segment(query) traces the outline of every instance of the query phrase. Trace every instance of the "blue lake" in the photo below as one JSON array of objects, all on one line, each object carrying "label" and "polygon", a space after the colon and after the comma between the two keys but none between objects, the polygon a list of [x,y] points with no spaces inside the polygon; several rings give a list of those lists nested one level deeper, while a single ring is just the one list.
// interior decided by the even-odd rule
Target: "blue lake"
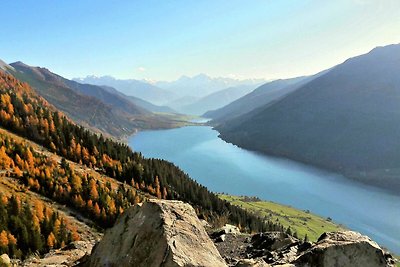
[{"label": "blue lake", "polygon": [[164,159],[174,163],[200,183],[206,186],[212,191],[240,195],[257,196],[264,199],[292,206],[304,210],[308,210],[324,217],[331,217],[335,222],[343,224],[350,229],[358,231],[369,236],[383,246],[400,255],[400,196],[391,194],[385,191],[349,180],[338,174],[328,172],[289,160],[270,157],[246,150],[225,142],[218,137],[218,132],[207,126],[190,126],[176,129],[140,132],[129,139],[129,145],[136,151],[140,151],[144,156]]}]

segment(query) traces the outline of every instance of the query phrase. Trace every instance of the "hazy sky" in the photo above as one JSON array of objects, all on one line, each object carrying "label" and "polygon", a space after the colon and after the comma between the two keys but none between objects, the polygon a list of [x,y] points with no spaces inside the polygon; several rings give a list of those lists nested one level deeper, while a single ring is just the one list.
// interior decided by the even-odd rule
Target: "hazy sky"
[{"label": "hazy sky", "polygon": [[0,58],[9,63],[19,60],[31,65],[43,66],[68,78],[90,75],[111,75],[120,78],[171,80],[183,75],[208,74],[212,76],[230,76],[242,78],[282,78],[314,73],[342,62],[349,57],[367,52],[374,47],[394,43],[400,43],[400,0],[287,1],[247,0],[144,0],[140,1],[126,0],[111,1],[93,0],[2,0],[0,10],[1,25]]}]

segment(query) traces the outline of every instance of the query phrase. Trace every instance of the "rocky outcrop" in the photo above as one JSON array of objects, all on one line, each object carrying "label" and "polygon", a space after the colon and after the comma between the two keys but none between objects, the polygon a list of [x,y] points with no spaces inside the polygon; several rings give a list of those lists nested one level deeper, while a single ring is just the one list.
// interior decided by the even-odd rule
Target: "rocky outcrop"
[{"label": "rocky outcrop", "polygon": [[285,233],[281,232],[269,232],[265,233],[259,233],[252,236],[251,241],[252,245],[250,250],[249,248],[249,254],[254,257],[261,255],[261,256],[267,251],[277,251],[282,249],[288,247],[293,244],[298,244],[299,240]]},{"label": "rocky outcrop", "polygon": [[304,242],[297,239],[285,233],[279,232],[273,232],[259,233],[251,236],[243,234],[238,235],[226,234],[227,241],[223,242],[216,242],[216,245],[221,254],[230,266],[277,266],[308,267],[334,267],[338,266],[349,267],[367,267],[394,266],[394,260],[391,255],[382,250],[378,245],[367,237],[355,232],[349,231],[324,233],[316,243]]},{"label": "rocky outcrop", "polygon": [[282,232],[268,232],[251,235],[242,233],[234,226],[226,226],[217,230],[210,234],[216,244],[214,244],[206,232],[202,223],[197,217],[194,210],[191,206],[180,201],[149,200],[141,206],[137,205],[127,210],[117,221],[113,228],[107,230],[102,240],[94,248],[91,256],[81,260],[81,266],[111,266],[160,267],[198,266],[211,267],[227,266],[246,267],[265,267],[269,266],[292,267],[375,267],[394,266],[394,259],[369,238],[358,233],[350,231],[324,233],[316,243],[304,242]]},{"label": "rocky outcrop", "polygon": [[393,258],[382,250],[376,243],[366,236],[364,236],[356,232],[348,231],[340,232],[324,233],[312,247],[301,253],[294,263],[299,266],[324,266],[361,267],[381,267],[394,265]]},{"label": "rocky outcrop", "polygon": [[94,248],[92,254],[83,266],[123,266],[148,267],[209,266],[220,267],[227,266],[216,248],[204,229],[193,208],[188,204],[178,201],[149,200],[141,206],[136,205],[125,212],[111,229],[107,230],[102,240]]}]

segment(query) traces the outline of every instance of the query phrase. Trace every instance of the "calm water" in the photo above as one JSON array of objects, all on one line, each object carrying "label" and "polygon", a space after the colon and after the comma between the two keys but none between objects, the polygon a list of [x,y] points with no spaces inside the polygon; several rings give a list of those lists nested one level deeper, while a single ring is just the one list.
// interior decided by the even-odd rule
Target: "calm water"
[{"label": "calm water", "polygon": [[191,126],[177,129],[141,132],[129,139],[129,144],[134,150],[142,152],[144,156],[165,159],[174,163],[199,182],[215,192],[224,192],[236,195],[246,195],[257,196],[263,199],[285,204],[304,210],[308,210],[325,217],[330,217],[335,221],[369,236],[376,241],[400,255],[400,196],[396,196],[374,188],[348,180],[340,175],[323,171],[288,160],[274,158],[254,153],[225,142],[218,138],[218,132],[209,127],[203,126]]}]

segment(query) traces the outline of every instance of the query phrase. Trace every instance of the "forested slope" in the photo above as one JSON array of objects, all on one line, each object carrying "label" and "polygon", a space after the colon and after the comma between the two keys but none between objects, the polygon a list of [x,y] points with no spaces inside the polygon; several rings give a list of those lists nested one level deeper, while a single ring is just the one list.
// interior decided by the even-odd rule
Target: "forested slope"
[{"label": "forested slope", "polygon": [[52,72],[45,68],[33,67],[20,62],[16,62],[11,64],[7,71],[20,80],[29,83],[36,91],[40,95],[53,105],[58,109],[66,114],[77,123],[90,128],[115,137],[120,137],[132,134],[139,129],[150,129],[169,128],[174,126],[177,123],[168,119],[168,118],[155,115],[129,100],[122,97],[100,86],[85,84],[81,84],[77,82],[66,79]]},{"label": "forested slope", "polygon": [[[249,213],[222,200],[194,181],[174,165],[166,161],[154,159],[145,159],[138,153],[132,151],[128,146],[92,133],[82,127],[75,124],[40,97],[25,83],[20,82],[10,75],[0,72],[0,126],[45,147],[50,151],[62,157],[56,161],[44,153],[39,153],[30,145],[16,140],[12,137],[4,137],[1,147],[3,165],[1,169],[9,171],[11,176],[19,180],[27,190],[32,190],[75,209],[92,219],[100,226],[105,227],[111,226],[118,215],[127,207],[142,200],[145,193],[153,197],[182,200],[191,203],[196,209],[200,216],[212,222],[217,223],[226,219],[232,223],[239,225],[245,230],[260,231],[271,229],[282,229],[281,225],[263,220]],[[79,171],[63,158],[81,164],[92,171],[96,170],[99,175]],[[127,184],[115,187],[110,183],[100,181],[101,174]]]}]

